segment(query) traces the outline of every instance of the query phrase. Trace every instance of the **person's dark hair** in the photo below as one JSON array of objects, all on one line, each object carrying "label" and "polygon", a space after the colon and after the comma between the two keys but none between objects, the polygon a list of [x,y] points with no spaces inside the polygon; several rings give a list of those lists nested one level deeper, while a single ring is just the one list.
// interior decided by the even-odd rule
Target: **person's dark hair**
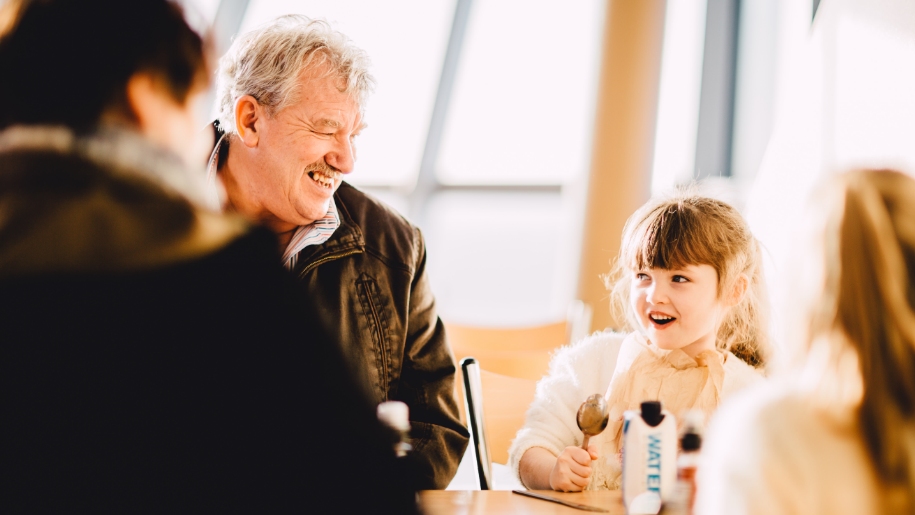
[{"label": "person's dark hair", "polygon": [[0,112],[0,129],[15,124],[63,124],[79,131],[93,127],[108,108],[124,106],[126,83],[135,72],[149,73],[175,101],[184,104],[193,86],[209,81],[207,57],[203,38],[189,26],[179,5],[169,0],[9,0],[0,10],[0,67],[5,78],[0,83],[0,96],[7,106]]}]

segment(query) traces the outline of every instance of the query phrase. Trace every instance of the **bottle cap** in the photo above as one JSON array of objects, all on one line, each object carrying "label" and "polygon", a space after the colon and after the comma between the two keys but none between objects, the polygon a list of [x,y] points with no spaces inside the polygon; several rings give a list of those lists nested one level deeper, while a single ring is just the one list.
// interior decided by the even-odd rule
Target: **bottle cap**
[{"label": "bottle cap", "polygon": [[661,423],[664,417],[661,413],[662,410],[661,401],[645,401],[641,403],[641,416],[649,426],[654,427]]},{"label": "bottle cap", "polygon": [[387,401],[379,404],[377,408],[377,416],[379,420],[393,428],[400,431],[410,431],[409,414],[409,409],[407,405],[400,401]]},{"label": "bottle cap", "polygon": [[681,449],[684,451],[698,451],[701,447],[701,443],[702,439],[699,434],[690,432],[683,435],[681,439]]},{"label": "bottle cap", "polygon": [[701,433],[705,418],[705,414],[701,410],[691,409],[684,414],[683,432],[680,441],[682,451],[696,451],[700,449],[702,441]]}]

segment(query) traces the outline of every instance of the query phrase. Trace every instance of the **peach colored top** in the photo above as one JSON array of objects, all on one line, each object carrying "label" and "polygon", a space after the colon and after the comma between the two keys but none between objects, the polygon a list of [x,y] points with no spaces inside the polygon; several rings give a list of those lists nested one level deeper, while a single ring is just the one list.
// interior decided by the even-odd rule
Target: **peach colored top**
[{"label": "peach colored top", "polygon": [[816,405],[809,396],[784,382],[750,390],[729,400],[714,417],[704,440],[697,482],[697,513],[712,515],[763,515],[794,514],[815,515],[874,514],[882,512],[880,486],[867,454],[851,407],[831,409]]}]

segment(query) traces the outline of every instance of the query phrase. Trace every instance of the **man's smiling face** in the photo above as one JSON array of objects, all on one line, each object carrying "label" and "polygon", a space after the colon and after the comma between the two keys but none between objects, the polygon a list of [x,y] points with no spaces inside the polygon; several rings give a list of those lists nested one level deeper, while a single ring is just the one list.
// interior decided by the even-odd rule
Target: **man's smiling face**
[{"label": "man's smiling face", "polygon": [[306,225],[324,217],[328,210],[332,196],[342,181],[342,174],[350,173],[354,169],[355,155],[354,140],[363,127],[360,107],[355,99],[338,88],[339,80],[320,66],[302,73],[299,82],[298,101],[271,116],[260,116],[257,123],[258,143],[251,153],[257,176],[250,185],[254,199],[266,213],[261,217],[292,226]]}]

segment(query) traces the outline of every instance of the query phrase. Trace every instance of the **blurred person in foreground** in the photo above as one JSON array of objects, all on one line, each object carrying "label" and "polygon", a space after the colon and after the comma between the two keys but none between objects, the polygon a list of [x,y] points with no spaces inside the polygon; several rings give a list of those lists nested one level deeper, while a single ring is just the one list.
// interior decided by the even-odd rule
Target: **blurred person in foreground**
[{"label": "blurred person in foreground", "polygon": [[796,334],[803,350],[793,374],[727,401],[711,423],[699,472],[696,513],[713,515],[915,513],[915,179],[896,171],[857,171],[830,178],[807,215],[810,225],[798,259],[793,291],[801,300]]},{"label": "blurred person in foreground", "polygon": [[[277,262],[275,235],[234,215],[221,215],[206,194],[203,168],[189,168],[186,163],[204,161],[211,142],[196,143],[195,106],[209,85],[206,43],[187,23],[178,4],[163,0],[40,0],[7,2],[0,11],[0,95],[8,101],[0,116],[0,301],[0,512],[284,512],[308,509],[311,491],[338,497],[352,490],[340,479],[356,470],[370,478],[346,504],[357,512],[415,512],[414,492],[403,484],[390,435],[378,421],[361,385],[354,381],[338,350],[309,316],[311,303],[296,297],[293,281]],[[294,332],[288,328],[294,316],[299,324]]]},{"label": "blurred person in foreground", "polygon": [[[416,489],[445,489],[455,473],[468,441],[453,394],[455,365],[427,278],[425,245],[420,231],[392,209],[343,181],[343,176],[354,170],[356,139],[363,127],[364,104],[373,85],[366,54],[325,22],[298,15],[285,15],[237,38],[219,64],[217,93],[219,119],[215,125],[218,139],[207,172],[225,188],[228,210],[243,214],[271,228],[278,236],[282,262],[298,279],[301,290],[314,300],[313,313],[324,332],[332,336],[376,401],[399,400],[409,405],[413,447],[411,481]],[[290,318],[289,323],[307,329],[299,318]]]}]

